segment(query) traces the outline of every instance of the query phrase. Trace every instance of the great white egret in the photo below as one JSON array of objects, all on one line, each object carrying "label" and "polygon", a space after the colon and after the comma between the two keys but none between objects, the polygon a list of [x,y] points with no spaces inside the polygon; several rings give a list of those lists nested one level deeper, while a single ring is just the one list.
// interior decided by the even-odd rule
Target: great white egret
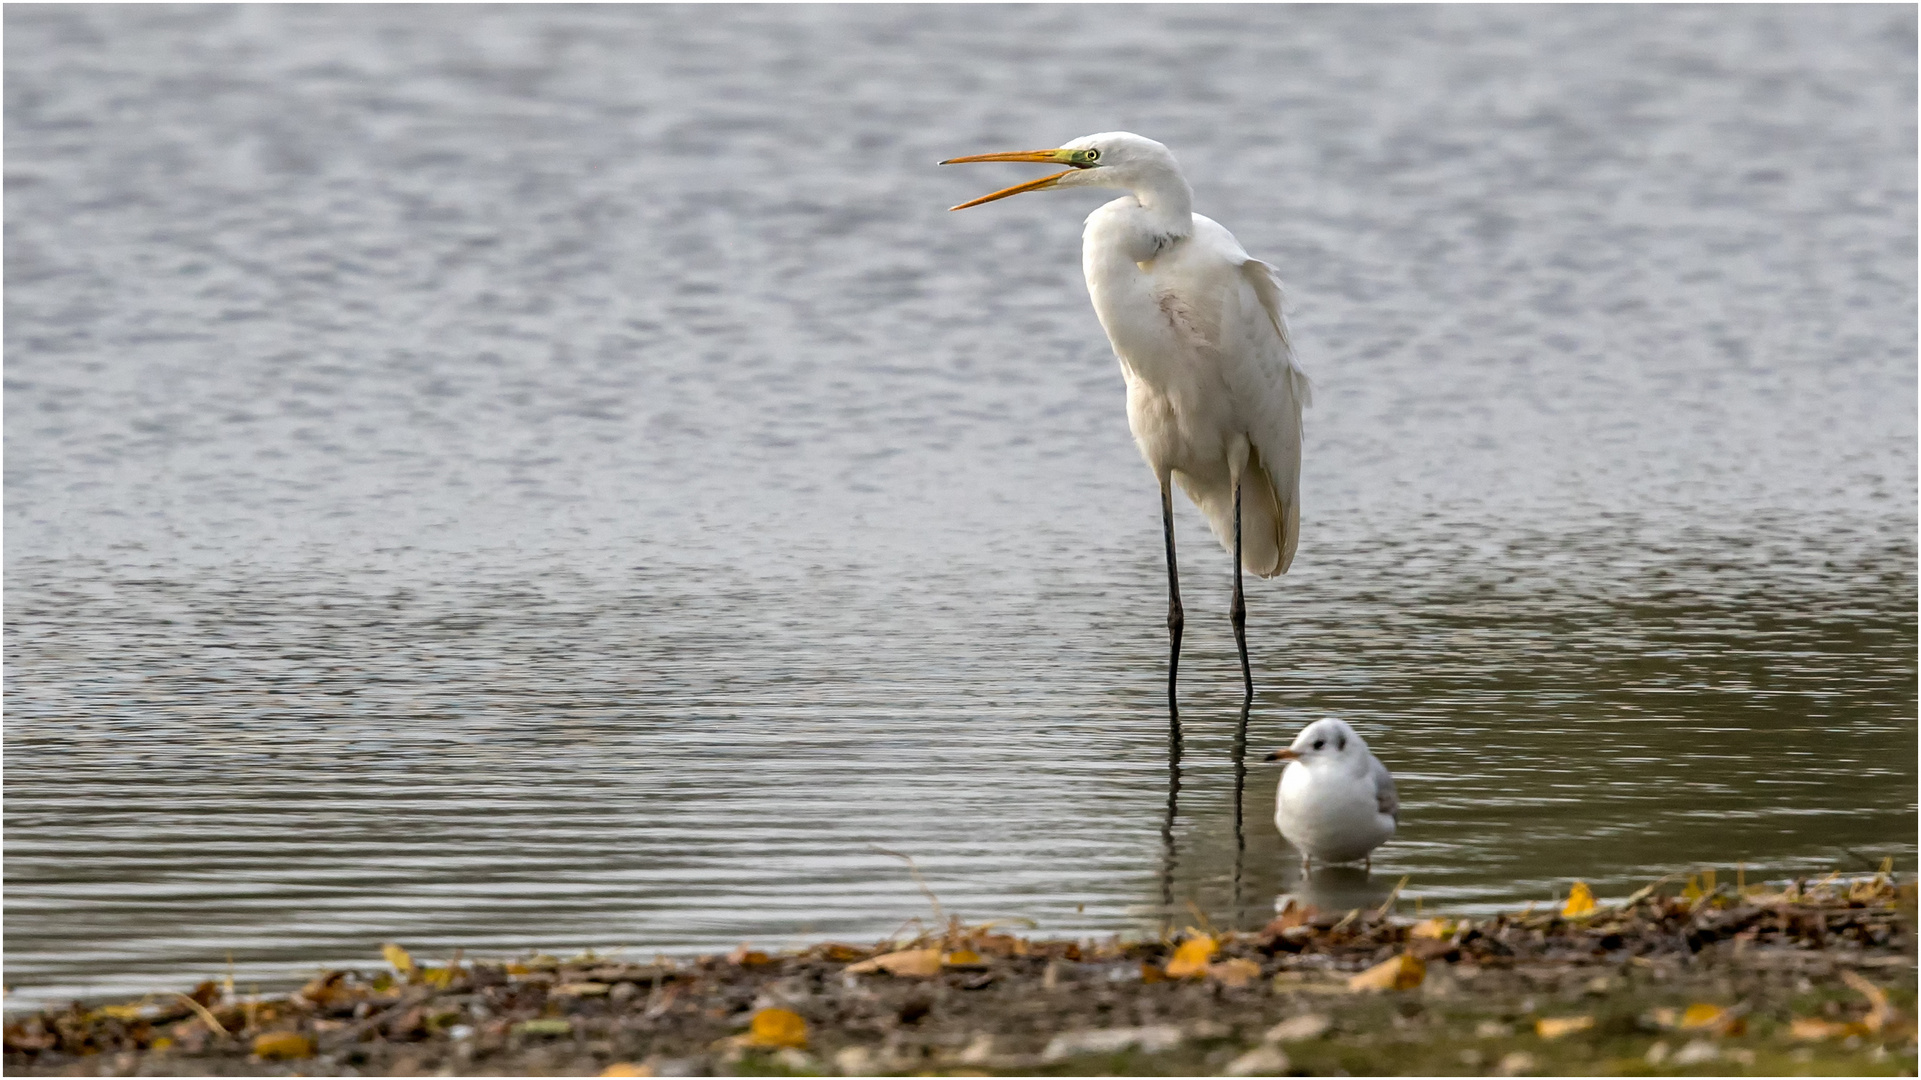
[{"label": "great white egret", "polygon": [[1392,775],[1355,730],[1339,719],[1329,718],[1311,723],[1298,734],[1291,747],[1268,754],[1268,761],[1288,761],[1277,788],[1275,821],[1281,834],[1302,854],[1304,870],[1312,858],[1335,863],[1369,859],[1371,851],[1393,836],[1398,822],[1398,799]]},{"label": "great white egret", "polygon": [[1242,568],[1264,578],[1286,572],[1298,546],[1302,415],[1309,384],[1293,361],[1279,276],[1272,266],[1250,257],[1226,228],[1192,210],[1192,192],[1172,154],[1163,144],[1126,131],[1080,137],[1057,149],[972,155],[940,163],[1033,162],[1068,166],[1067,170],[1012,186],[950,209],[959,210],[1029,191],[1082,187],[1118,189],[1126,193],[1096,209],[1085,220],[1082,266],[1095,311],[1121,364],[1131,432],[1159,484],[1169,582],[1169,708],[1179,734],[1175,690],[1184,620],[1175,548],[1170,481],[1177,479],[1236,560],[1230,614],[1244,681],[1242,729],[1235,751],[1239,766],[1253,687],[1246,645]]}]

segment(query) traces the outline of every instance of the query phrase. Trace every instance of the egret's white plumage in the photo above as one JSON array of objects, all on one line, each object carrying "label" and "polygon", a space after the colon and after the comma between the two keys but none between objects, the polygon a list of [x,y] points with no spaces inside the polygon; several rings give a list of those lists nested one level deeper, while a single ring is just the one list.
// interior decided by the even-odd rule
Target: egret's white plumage
[{"label": "egret's white plumage", "polygon": [[1242,566],[1263,578],[1287,571],[1298,544],[1302,407],[1307,399],[1307,381],[1294,363],[1282,306],[1282,288],[1274,268],[1249,256],[1226,228],[1192,210],[1192,191],[1167,147],[1133,133],[1112,132],[1077,138],[1059,149],[956,159],[1058,162],[1072,169],[964,204],[970,206],[1027,190],[1081,187],[1118,188],[1128,193],[1096,209],[1085,221],[1082,264],[1094,307],[1124,371],[1130,426],[1142,454],[1163,485],[1175,479],[1203,511],[1224,546],[1233,551],[1234,481],[1243,478]]},{"label": "egret's white plumage", "polygon": [[1237,559],[1231,616],[1244,677],[1243,734],[1253,686],[1245,643],[1241,569],[1267,578],[1287,571],[1298,547],[1301,411],[1307,399],[1308,382],[1294,363],[1275,269],[1249,256],[1225,228],[1192,210],[1192,192],[1170,151],[1158,142],[1125,131],[1083,136],[1057,149],[978,155],[943,162],[1026,161],[1068,165],[1065,171],[1007,188],[953,208],[959,210],[1026,191],[1094,186],[1126,192],[1088,215],[1083,236],[1083,267],[1093,306],[1120,362],[1126,383],[1129,424],[1139,448],[1159,481],[1169,578],[1169,710],[1173,710],[1183,616],[1180,600],[1169,487],[1176,480],[1207,517],[1216,535]]},{"label": "egret's white plumage", "polygon": [[1334,863],[1362,860],[1394,834],[1398,823],[1398,799],[1392,775],[1353,728],[1340,719],[1328,718],[1307,725],[1288,748],[1270,753],[1268,760],[1288,761],[1277,787],[1275,822],[1284,838],[1308,859]]}]

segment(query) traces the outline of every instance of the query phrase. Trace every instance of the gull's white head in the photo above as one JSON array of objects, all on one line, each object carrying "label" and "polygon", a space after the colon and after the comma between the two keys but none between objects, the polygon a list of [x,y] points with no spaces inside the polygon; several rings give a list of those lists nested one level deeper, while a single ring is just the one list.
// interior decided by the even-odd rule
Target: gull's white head
[{"label": "gull's white head", "polygon": [[1345,722],[1334,717],[1312,722],[1300,732],[1289,748],[1275,751],[1266,758],[1270,761],[1298,761],[1310,767],[1338,762],[1364,762],[1368,754],[1366,742]]},{"label": "gull's white head", "polygon": [[1056,149],[986,154],[949,159],[939,164],[987,162],[1035,162],[1070,166],[1065,171],[1018,184],[951,208],[963,209],[1029,191],[1074,187],[1118,188],[1143,193],[1163,191],[1191,199],[1191,193],[1171,152],[1163,144],[1129,132],[1109,132],[1080,137]]}]

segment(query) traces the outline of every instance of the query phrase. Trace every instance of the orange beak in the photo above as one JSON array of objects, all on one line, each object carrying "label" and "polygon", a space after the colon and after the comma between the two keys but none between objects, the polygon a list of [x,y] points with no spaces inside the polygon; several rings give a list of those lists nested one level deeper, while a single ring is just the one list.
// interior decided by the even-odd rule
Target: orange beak
[{"label": "orange beak", "polygon": [[1280,749],[1268,754],[1264,760],[1269,761],[1288,761],[1297,760],[1301,757],[1297,752],[1291,749]]},{"label": "orange beak", "polygon": [[[961,157],[941,161],[942,165],[985,162],[1032,162],[1054,164],[1068,163],[1072,151],[1060,149],[996,153]],[[954,210],[964,209],[1029,191],[1042,190],[1054,186],[1061,178],[1076,170],[1071,168],[1061,172],[1018,184],[950,208]]]}]

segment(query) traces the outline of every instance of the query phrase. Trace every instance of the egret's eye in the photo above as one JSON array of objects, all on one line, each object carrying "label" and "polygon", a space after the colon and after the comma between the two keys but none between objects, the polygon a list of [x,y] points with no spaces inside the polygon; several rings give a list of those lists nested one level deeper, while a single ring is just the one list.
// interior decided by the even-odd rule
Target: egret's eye
[{"label": "egret's eye", "polygon": [[1101,156],[1099,150],[1091,148],[1083,151],[1083,159],[1090,163],[1097,162]]},{"label": "egret's eye", "polygon": [[1313,745],[1313,749],[1318,750],[1322,749],[1325,745],[1325,740],[1316,740]]}]

